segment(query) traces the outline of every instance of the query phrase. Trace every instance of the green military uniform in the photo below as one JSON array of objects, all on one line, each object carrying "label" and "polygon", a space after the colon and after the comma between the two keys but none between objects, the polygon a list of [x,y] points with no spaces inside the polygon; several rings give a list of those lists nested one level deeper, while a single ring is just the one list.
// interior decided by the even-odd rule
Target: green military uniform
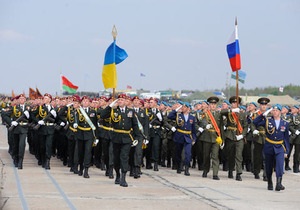
[{"label": "green military uniform", "polygon": [[[290,139],[290,144],[294,146],[293,165],[293,172],[295,173],[299,173],[300,152],[300,115],[298,114],[292,114],[290,117],[290,127],[289,127],[291,134],[292,132]],[[298,112],[299,108],[300,107],[296,105],[291,108],[296,110],[295,113]]]},{"label": "green military uniform", "polygon": [[[219,152],[220,144],[216,142],[216,140],[219,136],[221,133],[220,126],[220,122],[221,118],[219,112],[215,110],[206,110],[208,111],[204,112],[204,116],[200,122],[200,126],[203,130],[202,135],[201,133],[200,139],[203,143],[203,172],[202,177],[207,177],[207,173],[209,172],[210,168],[210,162],[212,162],[213,174],[213,179],[215,180],[219,180],[218,174],[219,168]],[[215,104],[219,101],[218,97],[211,97],[206,100],[211,104]]]},{"label": "green military uniform", "polygon": [[[244,144],[244,138],[247,133],[247,126],[246,117],[245,113],[236,112],[236,109],[224,109],[220,111],[221,117],[226,116],[227,120],[227,128],[222,136],[222,139],[225,139],[225,148],[227,156],[229,173],[228,171],[228,178],[233,178],[233,170],[236,169],[236,180],[242,181],[241,175],[242,173],[242,166],[243,156],[242,156]],[[229,99],[229,101],[233,106],[233,103],[237,103],[237,98],[238,97],[234,96]],[[239,96],[239,102],[241,102],[241,98]]]}]

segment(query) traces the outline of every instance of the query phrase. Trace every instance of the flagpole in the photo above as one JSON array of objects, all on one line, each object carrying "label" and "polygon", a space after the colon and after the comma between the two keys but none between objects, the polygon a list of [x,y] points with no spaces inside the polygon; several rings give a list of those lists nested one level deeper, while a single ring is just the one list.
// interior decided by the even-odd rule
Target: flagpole
[{"label": "flagpole", "polygon": [[63,94],[62,83],[62,72],[60,72],[60,94],[61,98]]},{"label": "flagpole", "polygon": [[[114,24],[112,31],[112,34],[114,42],[116,41],[117,34],[117,30]],[[115,97],[115,88],[113,88],[112,99],[116,98]],[[115,55],[115,52],[114,53]]]},{"label": "flagpole", "polygon": [[[238,107],[240,103],[239,98],[239,88],[238,84],[239,80],[239,75],[238,70],[240,69],[236,70],[236,95],[237,101],[237,105]],[[237,38],[237,16],[235,19],[235,38]]]}]

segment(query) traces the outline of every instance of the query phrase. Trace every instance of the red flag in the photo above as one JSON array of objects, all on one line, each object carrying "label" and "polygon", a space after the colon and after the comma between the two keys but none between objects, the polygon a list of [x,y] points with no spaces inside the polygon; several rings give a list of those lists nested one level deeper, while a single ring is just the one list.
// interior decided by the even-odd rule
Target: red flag
[{"label": "red flag", "polygon": [[72,93],[76,93],[76,92],[78,88],[79,87],[75,85],[71,82],[64,76],[61,76],[62,80],[62,89],[69,93],[74,94]]},{"label": "red flag", "polygon": [[132,86],[128,85],[127,84],[127,89],[132,89]]}]

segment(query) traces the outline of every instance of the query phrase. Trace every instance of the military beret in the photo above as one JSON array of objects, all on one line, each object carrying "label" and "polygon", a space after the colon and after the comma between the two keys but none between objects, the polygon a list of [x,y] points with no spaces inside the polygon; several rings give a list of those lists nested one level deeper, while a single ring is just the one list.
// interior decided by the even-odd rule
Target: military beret
[{"label": "military beret", "polygon": [[162,100],[162,104],[166,106],[169,106],[167,102],[163,101]]},{"label": "military beret", "polygon": [[76,94],[72,96],[72,100],[75,102],[80,102],[81,100],[80,101],[80,96]]},{"label": "military beret", "polygon": [[183,105],[189,108],[191,108],[191,106],[188,102],[184,102]]},{"label": "military beret", "polygon": [[48,93],[46,93],[45,92],[44,97],[49,97],[52,101],[52,96]]},{"label": "military beret", "polygon": [[103,100],[107,102],[108,102],[108,98],[106,96],[102,96],[98,99]]},{"label": "military beret", "polygon": [[139,99],[139,97],[137,96],[133,96],[131,99],[132,101],[136,99],[140,100]]},{"label": "military beret", "polygon": [[293,108],[299,109],[299,105],[294,105]]},{"label": "military beret", "polygon": [[257,102],[260,104],[264,104],[264,105],[269,103],[270,101],[270,99],[265,97],[260,97],[262,98],[259,98]]},{"label": "military beret", "polygon": [[184,102],[179,100],[176,102],[181,105],[184,105]]},{"label": "military beret", "polygon": [[18,98],[22,97],[26,98],[25,93],[24,95],[23,93],[19,95]]},{"label": "military beret", "polygon": [[257,104],[254,102],[250,102],[250,104],[255,105],[253,106],[257,107]]},{"label": "military beret", "polygon": [[282,106],[280,104],[276,104],[271,107],[274,109],[278,109],[280,112],[282,110]]},{"label": "military beret", "polygon": [[85,95],[86,96],[82,96],[81,101],[86,100],[84,99],[88,99],[91,103],[91,101],[90,97]]},{"label": "military beret", "polygon": [[149,100],[149,101],[153,100],[157,103],[158,103],[158,99],[157,98],[151,97]]},{"label": "military beret", "polygon": [[127,99],[127,98],[126,94],[122,93],[123,94],[119,94],[118,97],[119,98]]},{"label": "military beret", "polygon": [[151,101],[148,99],[144,99],[144,103],[149,103]]},{"label": "military beret", "polygon": [[202,103],[206,103],[208,106],[209,102],[207,100],[203,100]]},{"label": "military beret", "polygon": [[242,105],[243,106],[239,106],[240,109],[245,110],[246,110],[246,107]]},{"label": "military beret", "polygon": [[224,100],[223,103],[227,103],[225,104],[230,105],[230,102],[228,100]]},{"label": "military beret", "polygon": [[206,100],[210,103],[218,103],[219,102],[219,98],[215,96],[212,96],[210,97]]},{"label": "military beret", "polygon": [[142,99],[140,99],[140,102],[143,107],[144,105],[144,100]]},{"label": "military beret", "polygon": [[[233,97],[230,97],[229,101],[230,103],[234,103],[237,102],[237,97],[236,96],[231,96]],[[241,97],[238,97],[239,98],[239,102],[240,104],[242,100]]]}]

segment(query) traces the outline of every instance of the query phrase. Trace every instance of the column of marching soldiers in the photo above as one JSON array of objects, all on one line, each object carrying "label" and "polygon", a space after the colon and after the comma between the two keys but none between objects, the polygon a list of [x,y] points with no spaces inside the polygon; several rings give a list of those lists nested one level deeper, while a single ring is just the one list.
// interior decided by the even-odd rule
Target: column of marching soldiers
[{"label": "column of marching soldiers", "polygon": [[[189,168],[197,168],[202,171],[202,177],[206,178],[212,168],[212,180],[219,180],[218,172],[221,167],[223,171],[228,171],[228,178],[233,179],[235,170],[235,180],[242,181],[241,174],[245,171],[253,173],[255,179],[260,179],[261,173],[264,181],[268,181],[268,189],[273,189],[272,180],[266,174],[263,150],[266,139],[267,126],[254,124],[254,120],[267,111],[270,100],[266,98],[261,98],[256,102],[252,102],[244,106],[237,106],[242,99],[234,96],[221,102],[218,98],[213,96],[191,107],[189,103],[180,101],[172,104],[152,98],[143,100],[136,96],[131,98],[124,94],[118,95],[117,99],[108,98],[104,96],[92,99],[87,96],[80,97],[75,95],[69,97],[53,98],[49,93],[34,100],[27,100],[25,94],[21,94],[17,97],[2,99],[1,111],[2,123],[7,127],[9,151],[15,167],[22,170],[25,150],[26,140],[29,146],[29,152],[36,157],[38,165],[50,171],[50,160],[55,157],[61,160],[63,166],[69,167],[70,172],[86,178],[90,178],[88,170],[92,166],[102,169],[109,179],[115,179],[114,183],[124,187],[128,186],[126,179],[126,173],[137,179],[142,176],[142,169],[159,171],[159,167],[166,167],[174,170],[179,174],[183,172],[186,177],[190,175]],[[299,172],[300,137],[300,119],[298,106],[276,106],[281,112],[281,119],[289,123],[289,141],[294,148],[293,169],[294,174]],[[285,160],[285,170],[290,170],[289,161],[292,148]],[[277,190],[282,190],[285,188],[280,186]],[[264,116],[268,118],[269,114]]]}]

